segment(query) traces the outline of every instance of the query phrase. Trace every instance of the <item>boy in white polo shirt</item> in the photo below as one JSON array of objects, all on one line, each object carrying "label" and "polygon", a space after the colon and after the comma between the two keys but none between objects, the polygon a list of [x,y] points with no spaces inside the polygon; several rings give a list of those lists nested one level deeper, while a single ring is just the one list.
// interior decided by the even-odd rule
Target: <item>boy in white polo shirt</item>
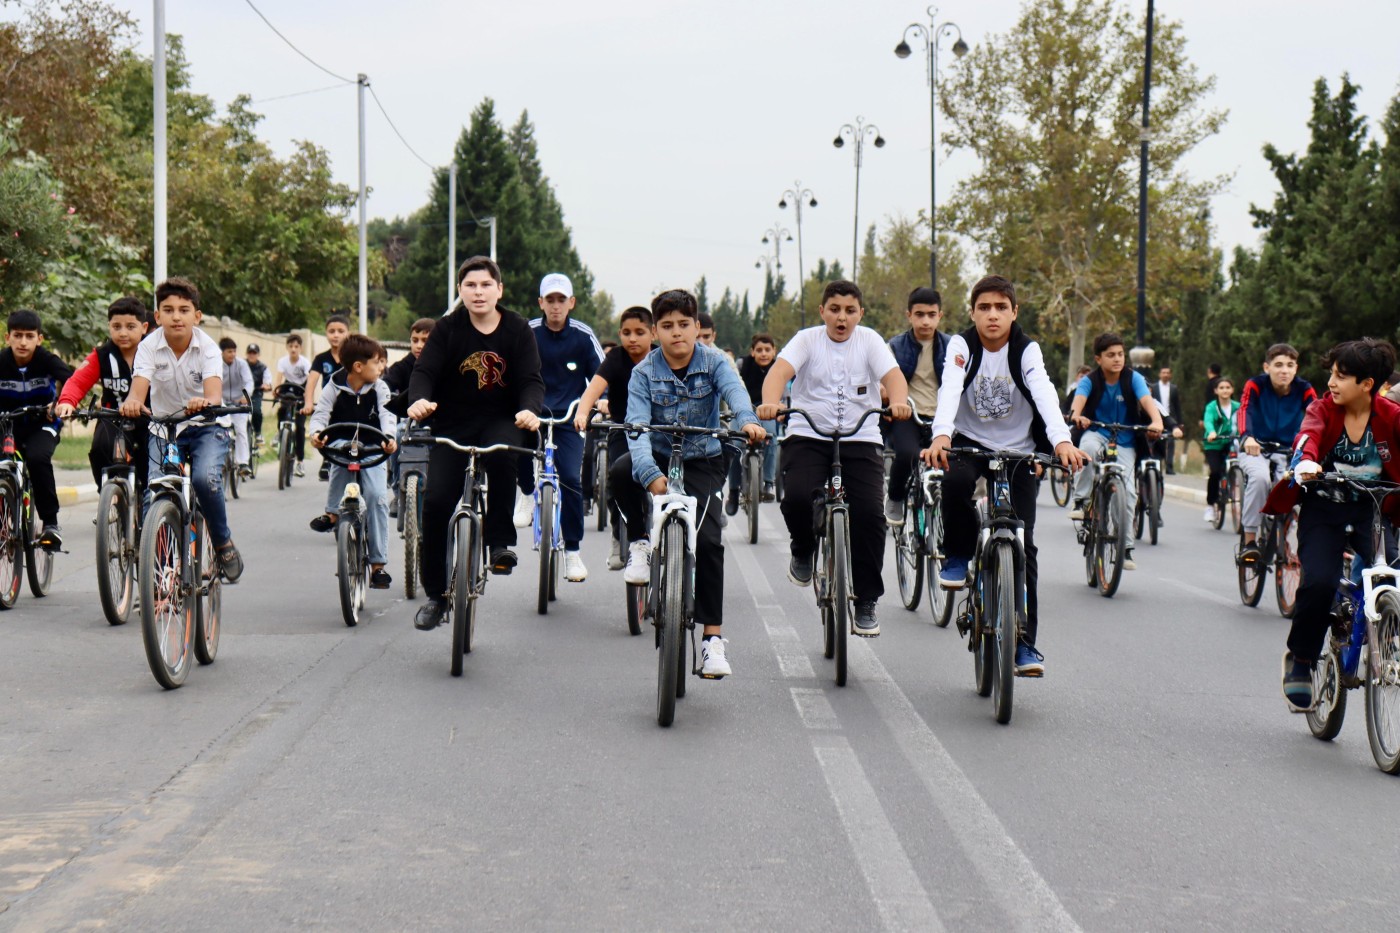
[{"label": "boy in white polo shirt", "polygon": [[[791,406],[809,412],[821,431],[849,431],[867,410],[881,407],[881,389],[887,395],[892,416],[899,421],[910,417],[907,382],[885,340],[874,329],[858,326],[864,312],[862,292],[853,282],[832,281],[823,290],[820,312],[824,325],[799,331],[781,352],[763,382],[763,403],[756,414],[762,420],[775,418],[788,380],[792,380]],[[855,633],[869,638],[880,634],[875,608],[883,589],[882,571],[885,540],[883,443],[877,417],[867,419],[858,434],[841,442],[842,473],[850,507],[852,572],[855,601]],[[815,544],[812,491],[824,487],[830,474],[833,441],[820,437],[803,416],[791,416],[780,458],[784,489],[781,510],[791,537],[790,580],[800,586],[810,585]]]},{"label": "boy in white polo shirt", "polygon": [[[152,417],[165,418],[183,410],[191,414],[222,403],[222,357],[217,343],[197,326],[202,319],[199,291],[188,279],[173,277],[157,285],[156,330],[139,343],[132,367],[132,386],[120,409],[125,417],[137,418],[145,411],[148,395]],[[220,568],[227,582],[237,582],[244,568],[228,527],[222,483],[222,470],[230,438],[230,428],[214,423],[178,424],[177,442],[188,463],[191,480],[213,542]],[[151,477],[159,476],[166,444],[156,441],[148,445]]]}]

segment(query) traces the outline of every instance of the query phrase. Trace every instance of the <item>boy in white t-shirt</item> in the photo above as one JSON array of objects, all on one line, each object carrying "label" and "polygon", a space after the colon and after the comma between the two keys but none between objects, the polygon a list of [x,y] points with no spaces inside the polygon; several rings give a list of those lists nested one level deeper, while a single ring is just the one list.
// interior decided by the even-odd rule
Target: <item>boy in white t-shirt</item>
[{"label": "boy in white t-shirt", "polygon": [[[910,418],[907,383],[888,345],[876,331],[859,325],[864,310],[861,291],[853,282],[835,281],[825,285],[820,312],[824,325],[799,331],[783,349],[764,379],[759,419],[775,418],[788,381],[792,379],[791,406],[809,412],[822,432],[849,431],[867,410],[880,408],[882,387],[895,420]],[[882,572],[885,540],[883,443],[877,417],[870,417],[855,436],[841,441],[842,476],[850,506],[852,571],[855,606],[855,633],[867,637],[879,635],[875,606],[883,591]],[[781,510],[791,537],[790,580],[800,586],[810,585],[816,541],[813,522],[813,491],[824,488],[830,475],[833,442],[819,436],[804,417],[790,416],[780,458],[784,489]]]},{"label": "boy in white t-shirt", "polygon": [[[947,448],[954,446],[1003,451],[1055,453],[1067,468],[1076,469],[1084,464],[1085,456],[1070,442],[1070,433],[1061,413],[1059,396],[1048,376],[1039,345],[1025,336],[1016,322],[1018,309],[1014,287],[1005,277],[984,276],[971,292],[972,329],[951,338],[946,352],[931,445],[922,455],[926,463],[947,470],[943,481],[944,561],[939,583],[947,589],[962,589],[980,528],[972,497],[978,475],[991,474],[985,461],[955,455],[950,465]],[[1043,677],[1044,657],[1035,649],[1038,615],[1037,583],[1038,567],[1034,533],[1038,487],[1035,464],[1021,460],[1011,473],[1011,504],[1024,529],[1027,623],[1015,657],[1017,676]]]}]

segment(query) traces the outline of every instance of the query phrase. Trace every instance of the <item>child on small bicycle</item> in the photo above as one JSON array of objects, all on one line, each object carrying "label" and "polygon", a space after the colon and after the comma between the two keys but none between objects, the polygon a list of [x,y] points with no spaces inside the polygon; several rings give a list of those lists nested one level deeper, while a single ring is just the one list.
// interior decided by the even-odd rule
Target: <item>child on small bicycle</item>
[{"label": "child on small bicycle", "polygon": [[[94,385],[101,384],[101,408],[117,410],[130,390],[133,366],[137,348],[149,329],[150,315],[143,303],[135,297],[123,297],[112,303],[108,310],[109,340],[93,350],[64,385],[55,413],[61,419],[69,418]],[[113,457],[119,428],[110,422],[98,421],[95,427],[89,457],[95,483],[102,484],[102,471],[114,465]],[[148,426],[142,418],[127,438],[136,491],[144,491],[147,474],[147,452]]]},{"label": "child on small bicycle", "polygon": [[[1134,471],[1141,454],[1146,454],[1146,441],[1158,438],[1164,429],[1161,415],[1143,376],[1127,367],[1126,346],[1117,333],[1103,333],[1094,339],[1093,350],[1096,368],[1079,380],[1068,418],[1078,429],[1071,438],[1087,458],[1088,466],[1076,477],[1073,506],[1069,516],[1072,521],[1082,521],[1096,475],[1097,456],[1107,447],[1112,434],[1116,433],[1117,461],[1124,469],[1127,515],[1134,515],[1138,494]],[[1089,427],[1092,421],[1115,424],[1146,425],[1148,429],[1145,440],[1137,431]],[[1131,538],[1125,549],[1123,570],[1135,570]]]},{"label": "child on small bicycle", "polygon": [[1217,505],[1223,508],[1229,504],[1219,501],[1222,494],[1221,486],[1226,474],[1228,455],[1235,441],[1235,418],[1239,405],[1232,399],[1234,388],[1232,379],[1222,376],[1216,380],[1214,388],[1215,399],[1208,403],[1204,411],[1203,424],[1204,435],[1203,450],[1209,469],[1207,488],[1207,503],[1203,517],[1206,522],[1214,522],[1214,510]]},{"label": "child on small bicycle", "polygon": [[[194,283],[182,277],[172,277],[156,286],[156,330],[140,342],[132,365],[132,387],[121,407],[122,415],[136,419],[148,410],[155,418],[165,418],[184,411],[192,415],[207,407],[218,407],[222,401],[222,361],[216,342],[198,326],[202,318],[200,293]],[[229,583],[237,582],[243,571],[243,561],[234,543],[228,523],[222,481],[223,468],[230,439],[230,429],[217,423],[184,423],[171,429],[188,465],[194,491],[205,518],[221,572]],[[148,444],[149,471],[159,474],[164,454],[164,438]]]},{"label": "child on small bicycle", "polygon": [[[302,354],[302,340],[297,334],[291,334],[286,341],[287,355],[278,359],[276,366],[277,374],[274,390],[275,393],[285,382],[303,389],[303,403],[307,397],[304,393],[311,369],[311,361]],[[304,476],[305,431],[306,417],[311,410],[299,406],[294,415],[295,476]],[[279,401],[278,409],[280,417],[281,404]]]},{"label": "child on small bicycle", "polygon": [[[19,309],[9,314],[7,324],[6,347],[0,351],[0,410],[8,411],[28,406],[55,402],[59,398],[60,388],[72,375],[72,370],[56,355],[42,347],[43,336],[40,316],[32,310]],[[62,544],[58,521],[59,505],[51,458],[57,446],[61,422],[58,418],[29,416],[14,426],[15,443],[25,459],[34,490],[34,504],[43,525],[39,545],[48,550],[59,550]]]},{"label": "child on small bicycle", "polygon": [[[1352,479],[1400,481],[1400,415],[1400,406],[1379,395],[1380,387],[1395,366],[1396,350],[1386,341],[1367,338],[1333,346],[1323,361],[1329,368],[1328,395],[1309,404],[1293,446],[1292,478],[1286,477],[1274,486],[1262,511],[1269,514],[1285,514],[1301,501],[1298,523],[1298,554],[1303,568],[1284,659],[1282,686],[1285,699],[1293,711],[1305,711],[1312,706],[1312,671],[1321,654],[1330,622],[1332,600],[1341,571],[1344,551],[1350,546],[1359,560],[1369,564],[1374,555],[1371,537],[1372,499],[1345,487],[1307,484],[1326,472],[1340,472]],[[1400,495],[1385,501],[1385,514],[1393,524],[1400,520]]]},{"label": "child on small bicycle", "polygon": [[[222,385],[223,405],[234,406],[247,403],[250,407],[255,384],[249,364],[237,356],[238,347],[236,341],[228,337],[222,337],[219,342],[222,360]],[[241,478],[251,477],[250,458],[250,445],[248,433],[249,414],[237,414],[231,416],[236,465]]]},{"label": "child on small bicycle", "polygon": [[[679,424],[719,429],[721,398],[729,405],[734,425],[756,443],[765,438],[740,377],[721,351],[697,344],[700,318],[696,298],[684,290],[670,290],[655,297],[651,307],[659,346],[635,366],[628,384],[626,422],[648,424]],[[696,499],[699,507],[694,582],[696,622],[703,625],[702,675],[713,680],[732,674],[721,635],[724,574],[724,550],[719,515],[722,506],[718,497],[725,483],[725,459],[720,441],[712,436],[684,438],[685,492]],[[650,578],[651,545],[647,536],[645,491],[658,496],[668,492],[668,479],[658,461],[669,461],[672,438],[659,432],[627,439],[628,453],[613,463],[609,473],[616,500],[627,521],[631,547],[623,578],[630,584],[646,584]]]},{"label": "child on small bicycle", "polygon": [[[341,368],[326,382],[309,423],[313,446],[320,450],[329,441],[321,434],[328,426],[342,424],[365,424],[385,434],[384,449],[391,454],[396,448],[394,435],[398,419],[387,410],[391,391],[381,377],[385,367],[384,350],[377,340],[359,334],[351,334],[341,346]],[[387,590],[393,582],[386,570],[388,538],[388,501],[387,464],[382,463],[359,471],[357,477],[367,508],[367,539],[371,567],[370,588]],[[338,519],[339,504],[352,474],[347,468],[333,463],[331,467],[325,513],[312,519],[309,526],[316,532],[332,532]],[[331,445],[348,445],[348,439],[330,440]]]},{"label": "child on small bicycle", "polygon": [[[943,486],[945,564],[940,574],[940,586],[953,591],[965,587],[969,564],[976,547],[980,524],[972,498],[977,477],[991,473],[986,463],[970,458],[956,458],[950,465],[947,450],[953,446],[1048,454],[1053,450],[1067,470],[1082,467],[1086,456],[1071,443],[1070,432],[1060,412],[1058,395],[1047,373],[1039,344],[1027,337],[1016,322],[1018,307],[1013,282],[992,274],[980,279],[971,292],[972,327],[950,340],[942,377],[932,443],[922,456],[926,463],[946,470]],[[1011,505],[1023,525],[1027,619],[1021,643],[1017,646],[1015,666],[1017,676],[1039,677],[1044,675],[1044,657],[1036,647],[1038,623],[1038,553],[1034,539],[1038,482],[1032,463],[1020,463],[1011,474]]]},{"label": "child on small bicycle", "polygon": [[[814,427],[802,415],[789,418],[779,466],[783,473],[784,495],[780,508],[791,538],[789,580],[803,588],[811,583],[816,539],[813,516],[813,491],[824,489],[831,470],[833,442],[816,432],[849,431],[867,410],[881,408],[882,389],[895,420],[910,418],[907,383],[889,346],[876,331],[859,325],[864,312],[862,292],[854,283],[837,280],[825,285],[820,310],[824,324],[801,330],[784,347],[764,381],[760,417],[775,418],[786,384],[792,379],[791,407],[805,410],[817,421]],[[884,512],[884,484],[883,441],[876,416],[870,417],[858,433],[841,441],[842,472],[851,513],[851,574],[855,600],[854,633],[868,638],[880,635],[875,605],[884,590],[882,574],[887,529]]]}]

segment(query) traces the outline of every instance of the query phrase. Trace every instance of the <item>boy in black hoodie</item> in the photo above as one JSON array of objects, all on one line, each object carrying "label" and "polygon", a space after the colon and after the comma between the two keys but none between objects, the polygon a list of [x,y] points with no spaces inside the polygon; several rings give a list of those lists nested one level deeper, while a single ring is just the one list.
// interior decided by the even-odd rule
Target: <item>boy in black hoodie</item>
[{"label": "boy in black hoodie", "polygon": [[[41,346],[43,338],[41,320],[35,311],[20,308],[9,315],[5,349],[0,351],[0,410],[11,410],[37,404],[52,404],[58,400],[61,385],[72,376],[72,370],[57,356]],[[39,542],[46,550],[58,550],[62,544],[58,522],[59,505],[51,459],[57,446],[61,420],[50,416],[28,416],[14,425],[15,444],[24,455],[34,488],[34,503],[43,525]]]}]

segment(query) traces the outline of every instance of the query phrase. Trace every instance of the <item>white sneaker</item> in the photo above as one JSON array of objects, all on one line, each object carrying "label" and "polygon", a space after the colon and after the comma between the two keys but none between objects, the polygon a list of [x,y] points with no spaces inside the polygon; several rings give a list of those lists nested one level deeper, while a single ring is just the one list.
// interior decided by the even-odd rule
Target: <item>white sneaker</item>
[{"label": "white sneaker", "polygon": [[1215,512],[1214,507],[1210,506],[1206,506],[1203,515],[1203,521],[1213,524]]},{"label": "white sneaker", "polygon": [[715,637],[707,637],[702,640],[702,661],[701,676],[710,679],[719,679],[731,674],[732,670],[725,653],[725,647],[727,640]]},{"label": "white sneaker", "polygon": [[578,551],[572,551],[566,550],[564,554],[564,573],[565,579],[571,582],[583,582],[587,577],[587,570]]},{"label": "white sneaker", "polygon": [[1072,521],[1083,521],[1084,518],[1085,506],[1082,500],[1075,500],[1072,504],[1071,510],[1068,517]]},{"label": "white sneaker", "polygon": [[518,494],[513,515],[513,525],[518,528],[526,528],[531,527],[533,523],[534,501],[533,494]]},{"label": "white sneaker", "polygon": [[629,584],[642,585],[650,583],[650,570],[649,563],[652,549],[649,540],[644,539],[631,543],[628,557],[624,572],[624,581]]},{"label": "white sneaker", "polygon": [[1130,549],[1126,552],[1123,564],[1123,570],[1128,571],[1136,570],[1137,568],[1134,558],[1134,551]]},{"label": "white sneaker", "polygon": [[617,571],[622,569],[625,562],[621,554],[621,543],[619,538],[615,537],[611,539],[610,552],[608,560],[608,569],[611,571]]}]

